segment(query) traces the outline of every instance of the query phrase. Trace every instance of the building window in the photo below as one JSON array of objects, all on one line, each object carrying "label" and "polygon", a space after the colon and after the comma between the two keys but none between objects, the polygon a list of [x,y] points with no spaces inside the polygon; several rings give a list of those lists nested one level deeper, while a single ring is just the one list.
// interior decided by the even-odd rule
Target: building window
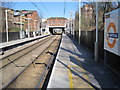
[{"label": "building window", "polygon": [[52,23],[50,22],[52,21],[48,21],[48,24]]},{"label": "building window", "polygon": [[64,21],[60,21],[62,22],[63,25],[64,23]]},{"label": "building window", "polygon": [[60,23],[58,20],[58,25]]},{"label": "building window", "polygon": [[89,7],[85,7],[86,10],[90,8]]},{"label": "building window", "polygon": [[55,21],[52,21],[52,24],[55,24]]},{"label": "building window", "polygon": [[92,9],[92,7],[89,8]]}]

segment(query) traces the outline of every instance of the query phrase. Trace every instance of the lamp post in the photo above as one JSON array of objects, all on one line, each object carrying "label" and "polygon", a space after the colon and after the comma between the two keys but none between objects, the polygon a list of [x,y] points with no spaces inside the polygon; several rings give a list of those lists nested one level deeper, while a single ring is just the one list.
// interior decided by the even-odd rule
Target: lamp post
[{"label": "lamp post", "polygon": [[9,41],[8,30],[8,18],[6,17],[8,17],[7,13],[9,13],[7,12],[12,10],[5,10],[6,18],[6,31],[7,43]]},{"label": "lamp post", "polygon": [[98,59],[98,2],[96,0],[96,36],[95,49],[94,54],[96,63]]},{"label": "lamp post", "polygon": [[81,5],[80,0],[79,1],[79,37],[78,41],[79,39],[79,44],[80,44],[81,32],[80,25],[81,27]]},{"label": "lamp post", "polygon": [[73,24],[73,20],[72,13],[75,13],[72,11],[70,11],[71,15],[71,21],[70,19],[71,23],[71,33],[73,36],[74,39],[74,33]]},{"label": "lamp post", "polygon": [[34,33],[33,31],[34,38],[36,36],[35,31],[36,31],[36,27],[37,23],[35,26],[35,22],[38,20],[34,20]]},{"label": "lamp post", "polygon": [[28,37],[29,39],[30,35],[30,24],[29,26],[30,21],[29,20],[32,20],[32,18],[24,18],[28,20]]},{"label": "lamp post", "polygon": [[22,31],[22,15],[20,15],[20,24],[21,22],[20,26],[20,28],[21,26],[20,31]]},{"label": "lamp post", "polygon": [[20,15],[20,36],[21,40],[23,37],[23,33],[22,28],[23,28],[22,25],[22,15]]}]

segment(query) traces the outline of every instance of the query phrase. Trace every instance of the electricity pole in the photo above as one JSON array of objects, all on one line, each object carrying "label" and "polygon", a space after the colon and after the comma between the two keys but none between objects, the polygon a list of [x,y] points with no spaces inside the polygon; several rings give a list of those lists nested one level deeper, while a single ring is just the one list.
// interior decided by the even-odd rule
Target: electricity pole
[{"label": "electricity pole", "polygon": [[36,32],[36,27],[37,23],[36,25],[35,22],[38,20],[34,20],[34,31],[33,34],[35,38],[36,35],[35,30]]},{"label": "electricity pole", "polygon": [[23,37],[22,26],[22,15],[20,15],[20,36],[21,40]]},{"label": "electricity pole", "polygon": [[7,16],[8,11],[12,11],[10,10],[5,10],[6,16],[6,31],[7,43],[9,41],[8,30],[8,14]]},{"label": "electricity pole", "polygon": [[94,57],[95,55],[95,60],[97,63],[98,57],[98,2],[96,0],[96,35],[95,48]]},{"label": "electricity pole", "polygon": [[80,27],[81,25],[81,5],[80,0],[79,1],[79,37],[78,41],[79,39],[79,45],[80,43],[81,31]]},{"label": "electricity pole", "polygon": [[75,13],[73,11],[69,12],[71,13],[71,30],[73,37],[74,40],[74,33],[73,24],[73,20],[72,13]]},{"label": "electricity pole", "polygon": [[28,39],[30,36],[30,25],[29,24],[31,19],[32,21],[32,18],[26,18],[28,21]]}]

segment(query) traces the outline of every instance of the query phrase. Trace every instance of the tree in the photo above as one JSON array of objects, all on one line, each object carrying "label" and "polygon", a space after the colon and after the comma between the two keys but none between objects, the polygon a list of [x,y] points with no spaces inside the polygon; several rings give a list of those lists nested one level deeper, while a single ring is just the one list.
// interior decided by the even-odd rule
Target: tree
[{"label": "tree", "polygon": [[[82,19],[81,17],[82,28],[83,30],[88,29],[86,30],[91,30],[95,29],[95,24],[96,20],[95,22],[96,18],[96,3],[94,2],[88,2],[83,4],[86,5],[86,4],[89,5],[93,5],[92,19],[91,17],[91,19],[89,18],[85,18],[84,12],[82,12]],[[98,2],[98,8],[99,12],[98,10],[99,15],[98,20],[99,20],[98,24],[99,22],[99,30],[103,30],[104,29],[105,15],[106,13],[111,11],[112,9],[113,11],[113,7],[112,2]]]}]

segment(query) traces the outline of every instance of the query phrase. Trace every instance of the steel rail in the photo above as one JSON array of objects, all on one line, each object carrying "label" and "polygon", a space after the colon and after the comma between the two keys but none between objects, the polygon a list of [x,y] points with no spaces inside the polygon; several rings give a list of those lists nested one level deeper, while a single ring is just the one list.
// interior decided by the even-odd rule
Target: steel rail
[{"label": "steel rail", "polygon": [[[51,59],[50,59],[44,72],[42,75],[42,77],[40,78],[38,83],[36,87],[36,90],[38,90],[38,89],[42,82],[48,69],[51,67],[51,64],[55,58],[56,53],[57,55],[58,50],[58,48],[53,55],[51,57]],[[58,45],[59,48],[60,45],[61,39]]]},{"label": "steel rail", "polygon": [[41,52],[43,53],[41,53],[28,65],[17,75],[5,86],[1,89],[4,89],[2,90],[7,89],[8,85],[9,87],[11,83],[12,85],[12,81],[13,83],[25,70],[31,65],[32,65],[35,60],[36,60],[48,49],[54,42],[58,36],[55,38],[55,40],[54,39],[50,45],[46,47],[46,49]]},{"label": "steel rail", "polygon": [[[1,69],[7,66],[17,60],[29,53],[33,50],[37,48],[37,47],[42,45],[51,39],[50,37],[46,39],[45,40],[43,43],[39,42],[37,44],[39,45],[35,45],[37,46],[33,48],[25,53],[21,55],[15,59],[6,64],[0,68]],[[31,47],[27,47],[26,49],[30,48]],[[36,44],[32,45],[33,46]],[[25,49],[24,48],[24,50],[25,50]]]},{"label": "steel rail", "polygon": [[[26,47],[18,51],[6,56],[0,59],[1,60],[13,55],[14,54],[26,49],[30,47],[28,46],[29,47]],[[32,46],[40,42],[37,42],[31,45],[30,46]],[[43,40],[41,41],[46,40],[48,38],[50,37],[47,37],[46,39],[42,38]],[[39,41],[41,39],[40,37]],[[36,40],[35,39],[35,41],[36,41]]]}]

